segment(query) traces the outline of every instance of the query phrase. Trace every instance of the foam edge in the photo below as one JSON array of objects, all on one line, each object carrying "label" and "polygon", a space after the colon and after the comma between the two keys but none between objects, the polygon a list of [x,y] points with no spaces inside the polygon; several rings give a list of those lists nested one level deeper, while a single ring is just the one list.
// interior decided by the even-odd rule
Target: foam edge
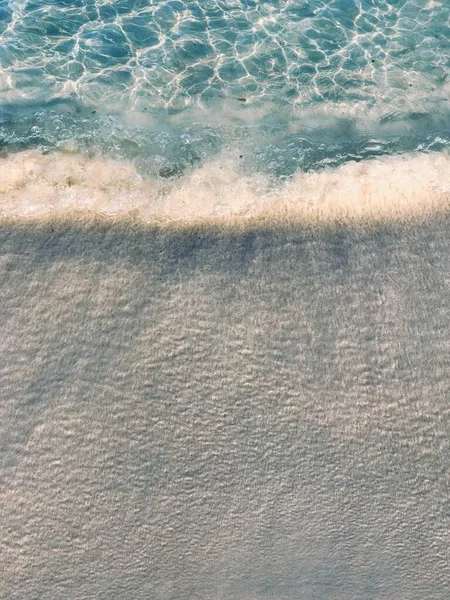
[{"label": "foam edge", "polygon": [[276,186],[263,174],[245,174],[233,156],[225,153],[193,170],[177,180],[143,179],[132,163],[101,157],[90,158],[82,154],[59,152],[44,155],[36,149],[9,155],[0,159],[0,220],[4,223],[124,223],[160,227],[180,228],[203,225],[241,228],[300,225],[324,227],[351,224],[407,223],[420,221],[450,212],[450,155],[438,153],[390,156],[359,162],[349,162],[338,168],[306,173],[299,171],[289,182]]}]

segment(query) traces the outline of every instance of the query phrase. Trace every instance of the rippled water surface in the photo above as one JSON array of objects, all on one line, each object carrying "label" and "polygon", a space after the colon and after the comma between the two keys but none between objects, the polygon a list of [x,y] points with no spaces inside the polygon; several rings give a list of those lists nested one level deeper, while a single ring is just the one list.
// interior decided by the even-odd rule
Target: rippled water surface
[{"label": "rippled water surface", "polygon": [[53,1],[1,0],[0,99],[2,106],[0,132],[4,144],[53,148],[73,141],[77,147],[139,160],[151,173],[171,176],[232,146],[252,168],[279,176],[293,174],[298,168],[313,169],[382,154],[447,149],[449,138],[449,98],[450,6],[445,0],[289,0],[285,1],[227,0],[186,0]]}]

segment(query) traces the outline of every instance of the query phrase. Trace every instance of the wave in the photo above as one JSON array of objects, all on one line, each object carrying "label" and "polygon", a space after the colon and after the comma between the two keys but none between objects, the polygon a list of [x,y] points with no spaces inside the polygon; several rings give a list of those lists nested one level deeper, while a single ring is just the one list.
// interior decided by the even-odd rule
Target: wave
[{"label": "wave", "polygon": [[239,156],[229,152],[220,155],[176,179],[168,180],[142,177],[132,162],[115,160],[99,156],[92,158],[79,153],[59,152],[45,154],[34,149],[9,155],[0,159],[0,217],[3,222],[41,222],[58,220],[84,222],[103,219],[115,222],[128,221],[161,226],[201,224],[245,225],[282,222],[297,224],[326,224],[356,222],[411,221],[450,211],[450,156],[446,153],[437,153],[391,156],[358,162],[349,162],[339,167],[315,172],[297,172],[293,178],[281,184],[262,174],[245,172],[239,161]]}]

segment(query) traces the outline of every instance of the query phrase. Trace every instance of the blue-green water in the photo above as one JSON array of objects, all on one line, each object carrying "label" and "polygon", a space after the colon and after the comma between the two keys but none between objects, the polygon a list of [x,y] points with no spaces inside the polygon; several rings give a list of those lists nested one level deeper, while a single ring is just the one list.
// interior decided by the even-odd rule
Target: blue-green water
[{"label": "blue-green water", "polygon": [[445,0],[303,0],[275,1],[235,0],[221,1],[141,0],[137,1],[1,0],[0,5],[0,141],[10,149],[35,147],[50,150],[72,143],[80,150],[133,160],[141,171],[165,177],[180,174],[187,166],[196,165],[229,148],[238,151],[245,169],[279,176],[291,175],[299,169],[312,170],[386,154],[447,149],[450,138],[449,74],[450,70],[450,4]]}]

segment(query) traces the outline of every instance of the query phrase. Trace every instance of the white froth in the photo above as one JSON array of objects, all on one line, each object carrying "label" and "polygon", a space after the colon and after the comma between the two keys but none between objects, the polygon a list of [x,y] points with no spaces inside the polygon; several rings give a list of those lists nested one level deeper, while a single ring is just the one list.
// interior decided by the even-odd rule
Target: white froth
[{"label": "white froth", "polygon": [[325,223],[355,221],[411,220],[450,210],[450,156],[444,153],[406,155],[359,162],[350,162],[338,168],[311,173],[298,172],[291,181],[276,189],[264,175],[243,175],[237,160],[225,155],[208,162],[175,181],[143,179],[131,163],[98,157],[93,159],[76,153],[54,153],[44,155],[38,151],[27,151],[0,158],[0,217],[7,221],[23,221],[65,219],[89,220],[94,218],[123,219],[152,224],[241,223],[260,221],[314,222]]}]

